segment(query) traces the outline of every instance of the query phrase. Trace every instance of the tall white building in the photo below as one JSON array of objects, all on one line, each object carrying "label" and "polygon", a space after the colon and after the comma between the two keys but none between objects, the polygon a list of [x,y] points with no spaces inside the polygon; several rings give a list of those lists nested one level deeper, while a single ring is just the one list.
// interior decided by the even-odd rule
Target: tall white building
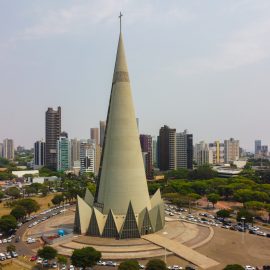
[{"label": "tall white building", "polygon": [[4,139],[3,144],[3,157],[9,160],[13,160],[14,158],[14,144],[12,139]]},{"label": "tall white building", "polygon": [[80,164],[81,168],[80,169],[80,173],[83,174],[89,172],[95,173],[95,164],[96,160],[95,153],[96,155],[95,143],[90,141],[91,140],[81,140],[80,147]]},{"label": "tall white building", "polygon": [[0,143],[0,157],[3,157],[3,143]]},{"label": "tall white building", "polygon": [[236,140],[232,138],[228,139],[230,140],[225,140],[224,143],[224,159],[225,163],[229,163],[235,161],[239,159],[239,140]]},{"label": "tall white building", "polygon": [[224,143],[220,143],[219,141],[215,141],[215,142],[209,144],[209,150],[211,150],[213,154],[213,164],[224,164]]},{"label": "tall white building", "polygon": [[192,169],[193,167],[193,136],[192,134],[188,134],[188,132],[186,129],[185,131],[180,133],[176,133],[176,168],[183,168]]},{"label": "tall white building", "polygon": [[213,153],[211,149],[210,151],[208,144],[203,141],[197,143],[194,148],[194,159],[199,166],[206,164],[213,164]]}]

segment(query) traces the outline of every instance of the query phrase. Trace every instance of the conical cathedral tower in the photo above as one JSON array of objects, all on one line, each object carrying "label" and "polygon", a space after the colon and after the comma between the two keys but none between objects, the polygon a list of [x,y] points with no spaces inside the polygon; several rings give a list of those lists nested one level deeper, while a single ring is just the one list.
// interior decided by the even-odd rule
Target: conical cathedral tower
[{"label": "conical cathedral tower", "polygon": [[146,178],[140,144],[139,140],[139,136],[132,97],[130,82],[123,41],[123,36],[120,30],[115,66],[112,83],[111,92],[107,117],[105,136],[96,192],[95,197],[87,190],[84,200],[78,197],[74,230],[80,233],[97,236],[123,238],[132,238],[159,230],[164,226],[164,208],[159,189],[151,199],[149,196]]}]

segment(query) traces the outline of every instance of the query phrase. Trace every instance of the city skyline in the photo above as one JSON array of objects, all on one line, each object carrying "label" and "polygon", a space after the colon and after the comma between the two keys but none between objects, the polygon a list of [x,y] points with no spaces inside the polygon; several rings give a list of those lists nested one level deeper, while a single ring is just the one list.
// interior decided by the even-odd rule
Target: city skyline
[{"label": "city skyline", "polygon": [[[106,1],[92,2],[81,1],[77,3],[69,1],[38,3],[31,1],[24,5],[17,3],[0,3],[1,24],[7,26],[0,30],[0,68],[3,77],[0,83],[1,97],[12,102],[3,102],[0,119],[5,129],[0,129],[0,139],[13,138],[16,145],[32,147],[35,141],[45,138],[44,113],[47,107],[62,107],[63,130],[67,131],[71,138],[87,138],[91,127],[98,126],[99,121],[106,118],[106,107],[109,97],[107,90],[111,85],[110,71],[113,66],[113,47],[118,43],[114,35],[118,28],[117,15],[121,9],[124,14],[123,21],[123,32],[127,39],[126,49],[132,75],[131,79],[137,116],[140,120],[140,134],[158,135],[159,128],[165,124],[180,131],[187,128],[194,136],[194,142],[222,140],[232,137],[240,140],[240,146],[253,151],[255,138],[270,144],[267,136],[270,131],[266,124],[269,111],[267,100],[270,82],[267,72],[269,68],[269,43],[270,21],[268,17],[270,6],[269,1],[231,1],[221,4],[213,4],[213,0],[200,3],[193,1],[179,3],[173,0],[170,4],[159,2],[139,3],[134,1],[124,2],[111,1],[109,6]],[[87,120],[83,119],[83,115],[88,115]]]}]

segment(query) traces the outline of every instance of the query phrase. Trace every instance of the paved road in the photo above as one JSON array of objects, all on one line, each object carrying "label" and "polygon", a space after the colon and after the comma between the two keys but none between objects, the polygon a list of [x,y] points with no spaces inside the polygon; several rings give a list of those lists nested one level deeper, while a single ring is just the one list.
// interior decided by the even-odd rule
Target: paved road
[{"label": "paved road", "polygon": [[[35,218],[25,223],[16,231],[15,238],[13,238],[11,243],[1,244],[0,245],[0,252],[6,252],[6,247],[11,244],[15,245],[18,255],[25,255],[30,256],[37,255],[35,254],[37,253],[32,250],[33,249],[39,248],[42,244],[38,240],[36,243],[28,244],[24,241],[23,240],[23,236],[26,231],[27,230],[29,225],[35,221],[44,217],[47,216],[51,215],[56,212],[59,212],[64,207],[61,207],[61,208],[53,210],[50,212],[46,214],[40,215],[40,214]],[[20,238],[20,241],[16,243],[15,240],[16,238]],[[74,206],[72,205],[69,206],[64,208],[66,208],[68,208]]]}]

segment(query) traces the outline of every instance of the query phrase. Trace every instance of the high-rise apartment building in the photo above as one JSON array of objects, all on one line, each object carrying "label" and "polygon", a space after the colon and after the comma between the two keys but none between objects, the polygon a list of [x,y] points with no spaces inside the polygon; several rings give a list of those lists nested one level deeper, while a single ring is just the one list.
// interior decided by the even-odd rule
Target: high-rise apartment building
[{"label": "high-rise apartment building", "polygon": [[71,139],[70,143],[71,145],[71,167],[75,166],[75,164],[78,165],[80,161],[80,141],[75,138],[76,139]]},{"label": "high-rise apartment building", "polygon": [[14,144],[12,139],[4,139],[3,144],[3,157],[9,160],[13,160],[14,158]]},{"label": "high-rise apartment building", "polygon": [[239,140],[236,140],[232,138],[228,139],[230,140],[225,140],[224,143],[224,159],[225,163],[229,163],[235,161],[239,159]]},{"label": "high-rise apartment building", "polygon": [[215,141],[215,142],[209,144],[209,150],[212,151],[213,157],[213,164],[224,164],[224,143],[220,143],[219,141]]},{"label": "high-rise apartment building", "polygon": [[188,132],[186,129],[185,131],[180,133],[176,133],[176,168],[181,168],[192,169],[193,167],[193,136],[192,134],[188,134]]},{"label": "high-rise apartment building", "polygon": [[2,159],[3,155],[3,143],[0,143],[0,156]]},{"label": "high-rise apartment building", "polygon": [[61,107],[59,106],[57,110],[53,110],[52,108],[48,108],[46,112],[46,119],[45,138],[46,145],[45,158],[45,162],[46,166],[52,169],[57,169],[57,140],[59,139],[61,131]]},{"label": "high-rise apartment building", "polygon": [[260,154],[261,148],[261,144],[262,146],[261,140],[255,140],[255,152],[254,150],[255,154],[256,155]]},{"label": "high-rise apartment building", "polygon": [[41,141],[36,141],[34,144],[34,168],[37,169],[43,167],[45,164],[45,142]]},{"label": "high-rise apartment building", "polygon": [[262,157],[267,157],[268,155],[268,146],[266,145],[262,145],[261,148],[260,153]]},{"label": "high-rise apartment building", "polygon": [[160,128],[158,140],[158,163],[159,169],[163,171],[176,169],[176,129],[172,129],[170,128],[166,125],[164,125],[164,126]]},{"label": "high-rise apartment building", "polygon": [[194,159],[196,162],[198,166],[200,166],[206,164],[213,164],[213,153],[211,149],[210,151],[208,144],[203,141],[197,143],[194,148]]},{"label": "high-rise apartment building", "polygon": [[155,166],[157,166],[157,140],[152,137],[152,164]]},{"label": "high-rise apartment building", "polygon": [[146,135],[142,134],[141,136],[140,134],[140,142],[143,155],[144,159],[146,176],[147,179],[152,179],[153,177],[153,171],[152,152],[152,136],[150,135]]},{"label": "high-rise apartment building", "polygon": [[95,140],[96,145],[100,144],[99,143],[99,129],[97,128],[91,128],[90,131],[90,138],[91,140]]},{"label": "high-rise apartment building", "polygon": [[103,148],[103,144],[105,135],[106,125],[106,121],[100,121],[100,144],[101,148]]},{"label": "high-rise apartment building", "polygon": [[71,148],[67,133],[62,132],[58,140],[57,141],[57,170],[60,171],[66,171],[70,169],[71,167]]},{"label": "high-rise apartment building", "polygon": [[96,156],[95,158],[96,150],[96,146],[94,142],[90,142],[85,140],[81,140],[80,147],[80,164],[81,168],[80,169],[80,173],[83,174],[89,172],[95,173],[95,164]]}]

